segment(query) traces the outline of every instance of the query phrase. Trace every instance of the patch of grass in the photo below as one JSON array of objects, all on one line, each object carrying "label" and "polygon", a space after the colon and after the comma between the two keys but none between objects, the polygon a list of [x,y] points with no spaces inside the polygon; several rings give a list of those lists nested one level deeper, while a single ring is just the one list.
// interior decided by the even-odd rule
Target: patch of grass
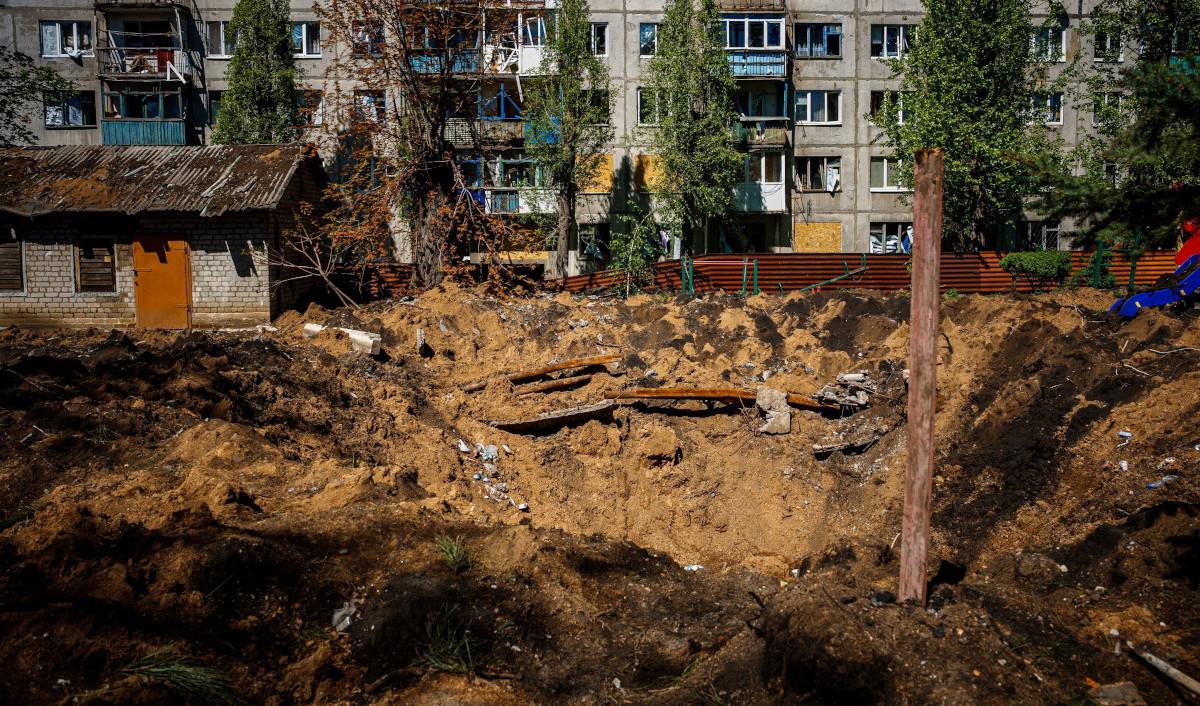
[{"label": "patch of grass", "polygon": [[92,443],[99,445],[106,445],[114,442],[120,437],[117,433],[106,425],[100,424],[87,439]]},{"label": "patch of grass", "polygon": [[475,674],[476,667],[472,653],[472,639],[469,628],[459,618],[456,606],[446,606],[440,611],[430,616],[426,623],[426,643],[418,651],[420,663],[439,671],[463,674]]},{"label": "patch of grass", "polygon": [[944,300],[955,300],[960,296],[956,289],[953,288],[949,289],[942,295]]},{"label": "patch of grass", "polygon": [[705,690],[701,691],[696,694],[696,703],[700,706],[729,706],[730,702],[725,699],[711,684]]},{"label": "patch of grass", "polygon": [[142,677],[162,683],[174,690],[200,703],[232,706],[241,703],[240,699],[235,695],[227,677],[219,670],[192,662],[185,657],[169,651],[158,651],[145,655],[120,671],[122,675]]},{"label": "patch of grass", "polygon": [[462,536],[452,537],[444,535],[435,538],[435,544],[445,563],[450,570],[456,573],[464,571],[470,567],[472,559],[471,554],[464,542]]}]

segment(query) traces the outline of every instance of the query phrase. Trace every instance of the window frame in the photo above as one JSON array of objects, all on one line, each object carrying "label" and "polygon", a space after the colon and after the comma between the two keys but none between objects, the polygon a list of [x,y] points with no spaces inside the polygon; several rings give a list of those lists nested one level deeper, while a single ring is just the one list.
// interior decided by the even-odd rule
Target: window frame
[{"label": "window frame", "polygon": [[[1124,45],[1120,33],[1097,31],[1093,36],[1093,63],[1124,63]],[[1113,52],[1114,48],[1113,43],[1115,38],[1115,56]],[[1103,45],[1104,51],[1100,51]]]},{"label": "window frame", "polygon": [[[1065,111],[1063,102],[1064,94],[1060,92],[1039,92],[1030,97],[1030,105],[1031,117],[1029,121],[1029,125],[1041,125],[1051,127],[1065,125]],[[1048,110],[1053,108],[1057,102],[1057,120],[1047,120]]]},{"label": "window frame", "polygon": [[[297,59],[318,59],[322,57],[321,24],[320,20],[293,20],[291,24],[292,31],[291,38],[293,45],[293,57]],[[307,52],[310,45],[310,30],[315,26],[316,42],[316,53]],[[296,51],[295,43],[297,27],[301,28],[300,45],[300,51]]]},{"label": "window frame", "polygon": [[[234,40],[229,35],[227,27],[231,24],[231,20],[210,20],[205,22],[205,30],[206,58],[220,60],[227,60],[231,59],[236,48]],[[214,25],[219,33],[220,53],[213,53],[212,48],[212,33]]]},{"label": "window frame", "polygon": [[[320,89],[297,89],[297,106],[298,128],[314,128],[322,126],[325,109],[325,92]],[[312,105],[311,97],[316,96],[316,106]]]},{"label": "window frame", "polygon": [[[890,60],[897,60],[903,58],[916,40],[916,25],[910,24],[882,23],[871,25],[870,45],[870,58],[883,61]],[[897,44],[897,49],[894,55],[888,53],[887,49],[888,43],[887,38],[890,30],[894,30],[898,33]],[[877,28],[881,37],[878,43],[875,38]],[[876,54],[875,49],[878,44],[880,53]]]},{"label": "window frame", "polygon": [[[74,58],[69,54],[63,51],[64,40],[63,25],[71,24],[72,28],[72,40],[77,48],[80,44],[79,25],[87,26],[86,39],[88,48],[80,50],[80,56],[94,57],[94,42],[92,20],[56,19],[38,20],[39,57],[44,58]],[[48,53],[45,44],[45,25],[54,25],[57,29],[57,53]]]},{"label": "window frame", "polygon": [[[795,156],[795,170],[797,191],[805,193],[841,193],[844,181],[841,177],[842,163],[842,157],[838,155],[817,155],[809,156]],[[837,167],[839,176],[838,185],[832,192],[828,190],[828,171],[831,166]],[[813,173],[811,167],[819,161],[821,168],[820,174],[822,182],[820,187],[814,187],[809,182]]]},{"label": "window frame", "polygon": [[[373,122],[384,122],[387,118],[387,96],[385,91],[379,90],[369,90],[359,89],[354,91],[352,111],[352,119],[358,121],[367,120]],[[374,114],[369,116],[364,109],[366,105],[362,98],[371,98],[370,102]]]},{"label": "window frame", "polygon": [[[658,34],[661,23],[652,23],[647,22],[643,23],[639,23],[639,59],[647,59],[652,58],[657,55],[658,47]],[[649,54],[642,53],[645,47],[643,34],[644,28],[651,28],[653,39],[653,53]]]},{"label": "window frame", "polygon": [[[590,25],[590,47],[593,56],[600,57],[608,57],[608,44],[609,34],[608,30],[609,22],[592,22]],[[600,35],[602,39],[603,51],[597,53],[597,29],[601,30]]]},{"label": "window frame", "polygon": [[[795,95],[794,122],[798,125],[831,126],[839,126],[843,124],[843,93],[841,89],[813,89],[809,90],[797,90]],[[829,100],[830,94],[836,94],[836,100],[837,120],[811,121],[814,103],[813,94],[823,94],[825,115],[829,116]],[[805,111],[807,115],[806,119],[800,120],[800,100],[802,95],[806,96],[806,106]]]},{"label": "window frame", "polygon": [[[904,125],[910,122],[911,116],[904,104],[905,94],[910,92],[897,89],[874,89],[869,92],[868,121],[871,125],[878,127],[877,116],[890,95],[896,95],[897,117],[899,125]],[[876,96],[879,96],[879,106],[876,108]]]},{"label": "window frame", "polygon": [[354,19],[351,23],[350,49],[353,56],[359,58],[367,57],[377,59],[382,57],[385,38],[385,28],[382,22],[364,19]]},{"label": "window frame", "polygon": [[1115,102],[1115,111],[1120,114],[1125,95],[1119,92],[1111,91],[1108,91],[1095,94],[1093,105],[1091,123],[1093,127],[1100,127],[1099,115],[1108,108],[1110,104]]},{"label": "window frame", "polygon": [[[1035,60],[1051,63],[1064,63],[1067,59],[1067,27],[1060,25],[1044,25],[1035,30],[1032,40],[1032,51]],[[1052,40],[1054,32],[1058,34],[1058,53],[1052,57],[1048,54],[1054,47]]]},{"label": "window frame", "polygon": [[[786,180],[786,153],[779,150],[755,150],[746,153],[743,164],[743,184],[756,184],[762,186],[782,186]],[[778,180],[768,180],[768,156],[778,158]],[[752,169],[751,164],[757,157],[759,178],[752,179]]]},{"label": "window frame", "polygon": [[[186,106],[181,87],[173,90],[130,90],[108,91],[102,87],[101,92],[98,119],[103,120],[137,120],[167,122],[182,121],[186,119],[185,110]],[[110,116],[107,112],[107,98],[111,96],[117,97],[121,112],[125,113],[126,105],[125,96],[155,95],[159,97],[158,105],[159,116],[154,118],[144,117],[134,117],[124,114],[117,116]],[[168,97],[172,97],[176,100],[178,108],[178,115],[174,117],[165,117]]]},{"label": "window frame", "polygon": [[[99,124],[99,115],[97,109],[95,91],[83,90],[43,93],[43,128],[50,130],[73,130],[96,129]],[[84,117],[85,122],[76,125],[65,122],[59,125],[51,125],[48,121],[47,111],[51,106],[48,98],[53,95],[58,95],[60,99],[60,106],[65,121],[69,115],[68,97],[89,96],[91,104],[91,122],[86,122],[86,101],[81,105],[80,110]]]},{"label": "window frame", "polygon": [[[868,254],[888,254],[887,245],[889,235],[895,235],[896,249],[889,254],[904,253],[903,244],[903,237],[905,230],[913,227],[913,221],[873,221],[869,223],[868,240]],[[880,248],[877,252],[874,248],[873,237],[878,229],[882,237]],[[888,233],[894,227],[895,233]]]},{"label": "window frame", "polygon": [[[740,15],[734,14],[724,15],[720,18],[722,25],[722,35],[725,45],[725,50],[768,51],[781,51],[786,49],[786,17],[770,17],[748,13]],[[733,45],[730,41],[731,33],[730,29],[732,24],[740,23],[742,27],[742,36],[746,42],[742,45]],[[762,45],[757,47],[752,44],[753,26],[760,26]],[[778,44],[769,44],[770,26],[777,26],[778,36]]]},{"label": "window frame", "polygon": [[[823,22],[794,22],[793,27],[793,57],[801,59],[843,59],[845,51],[845,36],[842,23]],[[816,46],[813,40],[813,33],[820,30],[821,40],[820,44],[824,53],[819,54],[813,53],[812,48]],[[838,37],[838,52],[834,54],[828,52],[828,40],[831,35]],[[804,46],[809,48],[807,53],[801,53],[801,44],[800,39],[802,32],[802,27],[805,38]],[[829,32],[830,28],[836,28],[837,32]]]},{"label": "window frame", "polygon": [[640,126],[646,126],[651,127],[661,125],[661,120],[662,116],[660,102],[657,95],[653,95],[653,102],[654,122],[643,122],[644,93],[656,93],[655,89],[645,86],[637,86],[636,124]]},{"label": "window frame", "polygon": [[[115,237],[78,237],[72,239],[72,258],[74,273],[74,295],[109,295],[117,293],[117,282],[118,258]],[[81,255],[84,248],[92,249],[103,247],[106,242],[110,253],[111,288],[100,289],[93,286],[85,288],[82,279]]]},{"label": "window frame", "polygon": [[[899,184],[889,185],[892,181],[889,177],[904,160],[893,156],[870,156],[870,167],[868,178],[869,191],[873,193],[906,193],[912,190]],[[877,161],[882,161],[883,165],[882,185],[877,186],[872,183],[875,171],[874,165]]]}]

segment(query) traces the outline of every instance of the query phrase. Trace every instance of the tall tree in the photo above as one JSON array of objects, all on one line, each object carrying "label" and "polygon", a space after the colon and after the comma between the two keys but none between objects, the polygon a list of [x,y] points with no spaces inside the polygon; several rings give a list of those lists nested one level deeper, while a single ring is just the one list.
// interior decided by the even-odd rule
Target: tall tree
[{"label": "tall tree", "polygon": [[0,148],[31,143],[34,139],[34,135],[28,124],[35,118],[33,113],[45,94],[66,91],[71,85],[51,68],[36,66],[30,56],[0,45]]},{"label": "tall tree", "polygon": [[673,231],[689,247],[706,237],[710,224],[725,221],[732,212],[734,187],[741,179],[744,157],[733,144],[731,129],[738,119],[734,99],[736,84],[726,55],[719,13],[714,0],[667,0],[663,20],[658,29],[658,51],[648,65],[644,97],[654,101],[658,124],[653,133],[651,150],[661,162],[662,177],[653,187],[654,200],[661,205],[662,225]]},{"label": "tall tree", "polygon": [[227,70],[228,87],[222,95],[221,107],[213,134],[213,141],[224,144],[265,144],[291,142],[298,136],[296,69],[293,57],[293,42],[288,0],[238,0],[228,30],[235,38],[235,48]]},{"label": "tall tree", "polygon": [[919,148],[942,147],[945,151],[943,242],[958,250],[979,247],[1000,225],[1020,212],[1025,199],[1037,193],[1037,182],[1017,157],[1031,152],[1048,153],[1052,144],[1044,129],[1029,126],[1031,98],[1039,89],[1042,76],[1031,40],[1036,29],[1030,19],[1030,0],[925,0],[926,14],[914,40],[900,58],[893,60],[893,69],[900,79],[900,93],[888,94],[880,111],[870,118],[884,129],[887,142],[900,162],[900,183],[912,186],[912,154]]},{"label": "tall tree", "polygon": [[581,186],[596,178],[596,173],[603,163],[604,150],[614,134],[611,125],[612,101],[608,66],[595,52],[592,43],[590,9],[586,0],[561,0],[555,16],[556,24],[544,49],[540,76],[526,94],[527,148],[550,180],[556,196],[557,271],[560,275],[565,274],[571,236],[577,232],[576,205]]}]

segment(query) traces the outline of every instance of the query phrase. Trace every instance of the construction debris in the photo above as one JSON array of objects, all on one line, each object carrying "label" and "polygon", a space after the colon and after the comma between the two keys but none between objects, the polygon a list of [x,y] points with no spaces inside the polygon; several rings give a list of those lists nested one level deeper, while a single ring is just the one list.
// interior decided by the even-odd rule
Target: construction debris
[{"label": "construction debris", "polygon": [[[338,330],[346,334],[350,342],[352,350],[369,355],[378,355],[381,351],[381,335],[358,330],[338,327]],[[323,325],[312,323],[307,323],[303,325],[302,334],[305,338],[312,338],[324,331],[327,327]]]},{"label": "construction debris", "polygon": [[1116,683],[1096,686],[1090,690],[1088,696],[1093,702],[1102,706],[1145,706],[1146,702],[1141,696],[1133,682],[1125,681]]},{"label": "construction debris", "polygon": [[[731,403],[740,402],[748,406],[757,402],[758,394],[751,390],[732,388],[637,388],[604,393],[606,398],[616,400],[638,400],[642,399],[673,400],[694,400]],[[793,407],[823,412],[840,412],[841,406],[825,403],[797,394],[787,394],[787,403]]]},{"label": "construction debris", "polygon": [[1146,651],[1137,649],[1132,642],[1126,641],[1126,647],[1146,663],[1187,690],[1195,697],[1200,697],[1200,682],[1177,669],[1166,661]]},{"label": "construction debris", "polygon": [[530,419],[523,420],[489,421],[490,425],[500,430],[521,434],[542,432],[547,430],[559,428],[590,419],[602,419],[610,416],[615,403],[609,399],[598,403],[583,405],[545,413]]},{"label": "construction debris", "polygon": [[416,343],[416,350],[419,356],[426,358],[432,357],[434,353],[432,347],[428,345],[423,328],[417,328],[415,333]]},{"label": "construction debris", "polygon": [[593,377],[592,373],[578,376],[560,378],[541,383],[538,383],[522,387],[515,391],[516,395],[521,396],[530,394],[541,393],[570,389],[590,382]]},{"label": "construction debris", "polygon": [[[532,380],[560,371],[601,366],[619,362],[621,358],[619,355],[604,355],[585,358],[573,359],[531,370],[512,373],[505,376],[505,379],[514,384]],[[487,386],[487,380],[481,380],[465,385],[461,388],[465,393],[478,392]]]},{"label": "construction debris", "polygon": [[836,405],[842,407],[859,408],[866,407],[870,401],[870,395],[876,391],[875,385],[865,373],[853,373],[851,374],[839,374],[835,384],[825,385],[816,393],[815,398],[818,402]]},{"label": "construction debris", "polygon": [[788,434],[791,430],[791,412],[788,402],[788,396],[786,392],[763,386],[758,389],[756,400],[756,405],[766,414],[766,421],[759,429],[759,433],[778,434]]}]

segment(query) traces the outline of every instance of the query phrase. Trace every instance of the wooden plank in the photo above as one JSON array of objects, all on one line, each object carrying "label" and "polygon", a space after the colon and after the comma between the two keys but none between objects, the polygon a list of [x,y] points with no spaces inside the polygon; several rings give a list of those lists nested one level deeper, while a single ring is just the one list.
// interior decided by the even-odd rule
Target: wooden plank
[{"label": "wooden plank", "polygon": [[[509,382],[514,383],[535,379],[556,372],[572,369],[604,365],[620,361],[621,355],[612,354],[585,358],[573,359],[531,370],[516,372],[504,376]],[[485,388],[488,380],[481,380],[462,386],[463,392],[476,392]]]},{"label": "wooden plank", "polygon": [[911,601],[924,606],[926,595],[926,568],[930,523],[930,513],[934,456],[934,437],[940,256],[942,232],[943,151],[938,148],[916,151],[914,166],[914,228],[912,286],[909,345],[908,440],[898,598],[902,602]]},{"label": "wooden plank", "polygon": [[615,404],[612,400],[605,400],[597,403],[548,412],[529,419],[521,420],[496,420],[487,422],[492,426],[503,431],[523,434],[547,431],[590,419],[602,419],[609,415]]},{"label": "wooden plank", "polygon": [[541,383],[534,384],[520,388],[514,392],[519,396],[563,390],[585,384],[591,381],[594,376],[590,374],[561,378]]},{"label": "wooden plank", "polygon": [[[721,402],[741,402],[753,405],[757,398],[757,393],[751,390],[732,388],[637,388],[628,390],[610,391],[605,393],[606,399],[630,400],[634,399],[683,400],[695,400]],[[842,408],[838,405],[824,404],[807,397],[795,394],[787,394],[787,400],[790,406],[825,412],[840,412]]]}]

